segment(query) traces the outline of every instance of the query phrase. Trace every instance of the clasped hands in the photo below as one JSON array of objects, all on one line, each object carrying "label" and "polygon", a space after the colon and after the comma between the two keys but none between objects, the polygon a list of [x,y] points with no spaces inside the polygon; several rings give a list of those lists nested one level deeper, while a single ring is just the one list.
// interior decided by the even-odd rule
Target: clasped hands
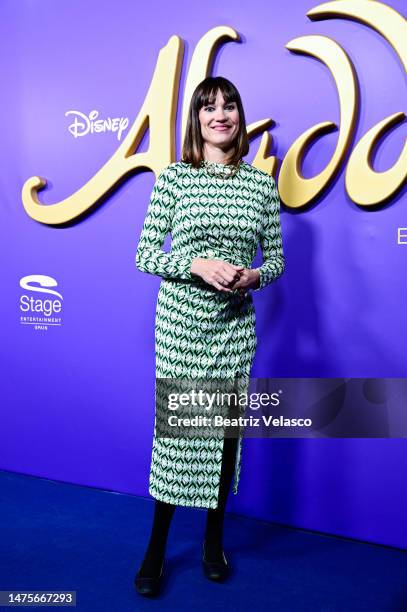
[{"label": "clasped hands", "polygon": [[238,290],[241,295],[246,295],[247,290],[258,287],[259,279],[260,276],[258,270],[246,268],[244,266],[232,264],[222,260],[214,259],[208,259],[199,257],[195,257],[192,261],[190,272],[199,276],[206,282],[222,292],[231,292]]}]

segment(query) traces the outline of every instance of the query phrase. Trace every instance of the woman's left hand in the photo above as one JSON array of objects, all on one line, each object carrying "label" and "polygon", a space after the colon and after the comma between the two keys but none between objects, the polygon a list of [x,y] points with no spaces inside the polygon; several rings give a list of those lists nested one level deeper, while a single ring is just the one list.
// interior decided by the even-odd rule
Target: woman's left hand
[{"label": "woman's left hand", "polygon": [[229,284],[228,287],[233,290],[240,290],[241,294],[245,295],[249,289],[257,288],[259,284],[260,275],[258,271],[253,269],[244,268],[240,273],[239,279]]}]

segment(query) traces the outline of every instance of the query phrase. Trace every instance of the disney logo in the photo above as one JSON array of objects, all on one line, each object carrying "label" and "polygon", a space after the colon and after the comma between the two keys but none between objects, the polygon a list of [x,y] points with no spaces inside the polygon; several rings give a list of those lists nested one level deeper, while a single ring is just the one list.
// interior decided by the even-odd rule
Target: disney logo
[{"label": "disney logo", "polygon": [[120,141],[122,133],[127,127],[129,123],[129,119],[126,117],[101,119],[96,119],[99,115],[99,111],[93,109],[87,116],[79,111],[70,110],[65,113],[65,116],[70,115],[74,116],[73,124],[72,122],[68,127],[68,129],[75,138],[86,135],[90,133],[97,133],[110,131],[113,132],[117,132],[117,137]]}]

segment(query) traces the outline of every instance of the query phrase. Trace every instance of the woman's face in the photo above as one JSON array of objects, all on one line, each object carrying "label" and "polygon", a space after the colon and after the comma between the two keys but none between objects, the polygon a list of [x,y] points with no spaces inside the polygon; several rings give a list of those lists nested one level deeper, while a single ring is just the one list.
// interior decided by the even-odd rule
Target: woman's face
[{"label": "woman's face", "polygon": [[199,116],[201,127],[201,133],[204,141],[223,150],[230,149],[239,129],[239,114],[236,102],[231,102],[225,105],[223,96],[220,90],[218,90],[215,102],[211,105],[203,106],[199,112]]}]

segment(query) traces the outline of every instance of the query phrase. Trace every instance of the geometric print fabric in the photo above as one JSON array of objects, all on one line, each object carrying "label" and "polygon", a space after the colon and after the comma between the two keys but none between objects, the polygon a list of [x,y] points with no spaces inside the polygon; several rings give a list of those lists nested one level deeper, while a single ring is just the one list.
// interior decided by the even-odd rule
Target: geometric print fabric
[{"label": "geometric print fabric", "polygon": [[[223,179],[217,174],[230,168],[214,161],[210,163],[214,177],[204,165],[197,168],[181,161],[170,164],[161,172],[154,185],[137,248],[135,263],[139,270],[162,277],[157,299],[155,325],[156,380],[155,388],[156,420],[162,385],[156,379],[233,379],[237,392],[244,392],[247,388],[257,343],[255,328],[255,312],[251,292],[260,290],[274,281],[283,273],[285,265],[282,244],[279,195],[273,177],[243,161],[234,177]],[[157,436],[155,421],[149,485],[149,493],[155,498],[172,504],[207,508],[217,508],[223,444],[223,438],[163,438]],[[259,267],[260,285],[243,296],[237,290],[230,293],[220,292],[189,271],[194,257],[216,258],[250,268],[260,242],[264,263]],[[241,433],[238,442],[232,491],[237,494],[241,468],[243,437]],[[161,250],[167,233],[171,234],[171,252]]]}]

